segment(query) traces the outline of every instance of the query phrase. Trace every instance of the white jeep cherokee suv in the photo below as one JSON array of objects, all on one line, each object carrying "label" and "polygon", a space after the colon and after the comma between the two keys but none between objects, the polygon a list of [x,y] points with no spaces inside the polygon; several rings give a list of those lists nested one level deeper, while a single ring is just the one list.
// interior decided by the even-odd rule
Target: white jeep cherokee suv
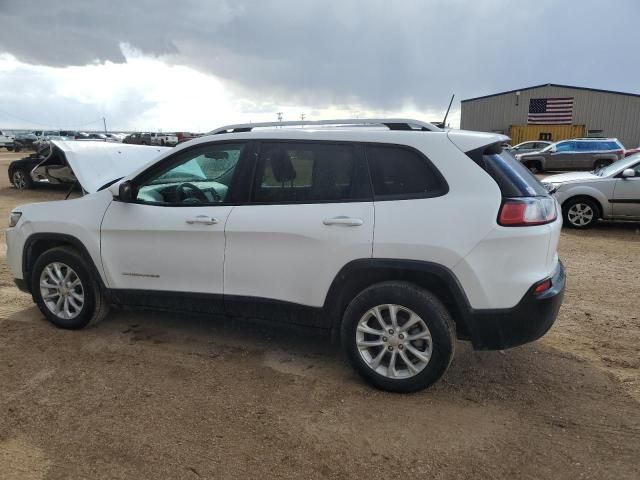
[{"label": "white jeep cherokee suv", "polygon": [[[445,130],[415,120],[371,119],[296,123],[306,128],[263,128],[274,124],[227,126],[164,153],[125,178],[116,180],[78,199],[20,206],[11,213],[7,258],[19,288],[31,293],[42,313],[57,327],[78,329],[104,317],[110,304],[262,318],[330,329],[342,344],[354,368],[373,385],[386,390],[407,392],[425,388],[440,378],[452,360],[456,338],[470,340],[476,349],[506,349],[544,336],[556,318],[564,294],[565,276],[556,251],[562,222],[557,203],[531,173],[500,147],[509,139],[501,135]],[[90,171],[75,176],[87,179]]]}]

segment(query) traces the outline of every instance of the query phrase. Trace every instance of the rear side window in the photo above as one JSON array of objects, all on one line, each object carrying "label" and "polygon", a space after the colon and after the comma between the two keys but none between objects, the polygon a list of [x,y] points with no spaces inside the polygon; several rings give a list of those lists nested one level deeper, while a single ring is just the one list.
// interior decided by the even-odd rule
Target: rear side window
[{"label": "rear side window", "polygon": [[252,198],[254,202],[265,203],[300,203],[331,202],[357,200],[371,200],[369,181],[363,159],[354,145],[321,143],[286,142],[270,143],[265,142],[261,145],[254,182]]},{"label": "rear side window", "polygon": [[548,192],[536,177],[507,151],[492,153],[485,153],[483,156],[483,167],[492,177],[496,182],[505,198],[517,197],[548,196]]},{"label": "rear side window", "polygon": [[448,191],[448,187],[443,177],[431,163],[422,155],[411,149],[394,146],[376,146],[368,145],[365,150],[371,174],[374,193],[376,199],[394,199],[432,197],[443,195]]}]

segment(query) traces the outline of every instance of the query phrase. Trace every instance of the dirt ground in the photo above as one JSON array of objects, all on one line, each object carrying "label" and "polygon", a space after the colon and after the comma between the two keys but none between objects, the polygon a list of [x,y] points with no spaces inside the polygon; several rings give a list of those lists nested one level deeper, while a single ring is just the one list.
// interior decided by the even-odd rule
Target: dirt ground
[{"label": "dirt ground", "polygon": [[[408,396],[375,391],[360,380],[326,338],[307,332],[228,320],[153,313],[116,312],[95,328],[75,332],[59,330],[46,323],[27,295],[17,291],[4,261],[5,245],[0,250],[0,479],[109,479],[289,478],[293,479],[348,478],[409,478],[640,479],[640,225],[604,223],[587,232],[564,230],[559,251],[568,271],[568,291],[556,325],[541,341],[505,352],[475,352],[459,341],[455,359],[442,381],[429,390]],[[0,220],[21,203],[64,198],[64,190],[49,188],[20,193],[11,188],[4,173],[12,154],[0,153]]]}]

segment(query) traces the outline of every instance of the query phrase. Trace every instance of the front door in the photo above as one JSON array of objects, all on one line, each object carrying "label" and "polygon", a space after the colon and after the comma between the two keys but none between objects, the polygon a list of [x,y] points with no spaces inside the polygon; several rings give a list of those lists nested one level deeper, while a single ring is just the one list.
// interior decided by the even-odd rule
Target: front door
[{"label": "front door", "polygon": [[640,218],[640,162],[634,166],[629,167],[635,169],[635,177],[619,178],[616,181],[612,202],[612,207],[613,215],[618,216],[624,216]]},{"label": "front door", "polygon": [[[282,302],[310,307],[321,307],[332,282],[342,267],[353,260],[372,257],[374,210],[368,173],[361,147],[350,144],[319,142],[262,142],[256,164],[251,203],[233,208],[226,226],[227,246],[225,264],[225,306],[230,313],[244,314],[243,309],[260,298],[269,300],[254,313],[258,316],[282,319],[283,309],[271,308]],[[298,323],[314,323],[313,315],[303,316]]]},{"label": "front door", "polygon": [[133,179],[137,192],[134,203],[126,203],[115,200],[109,207],[102,222],[101,237],[102,261],[110,288],[141,294],[157,292],[182,292],[223,295],[223,269],[225,242],[224,226],[233,208],[230,204],[234,186],[235,171],[245,147],[242,142],[230,143],[209,143],[180,151]]},{"label": "front door", "polygon": [[575,147],[575,142],[567,141],[563,142],[559,142],[556,146],[556,152],[549,152],[546,162],[545,169],[549,170],[560,169],[571,169],[574,165],[574,158],[576,154]]}]

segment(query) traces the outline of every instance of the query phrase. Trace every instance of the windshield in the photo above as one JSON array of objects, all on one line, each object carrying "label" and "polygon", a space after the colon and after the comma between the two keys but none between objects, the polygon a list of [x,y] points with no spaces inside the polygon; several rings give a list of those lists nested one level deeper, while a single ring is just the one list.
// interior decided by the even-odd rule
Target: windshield
[{"label": "windshield", "polygon": [[629,167],[633,165],[640,160],[640,153],[638,153],[625,158],[621,159],[605,167],[602,167],[591,172],[602,177],[606,177],[612,175]]}]

